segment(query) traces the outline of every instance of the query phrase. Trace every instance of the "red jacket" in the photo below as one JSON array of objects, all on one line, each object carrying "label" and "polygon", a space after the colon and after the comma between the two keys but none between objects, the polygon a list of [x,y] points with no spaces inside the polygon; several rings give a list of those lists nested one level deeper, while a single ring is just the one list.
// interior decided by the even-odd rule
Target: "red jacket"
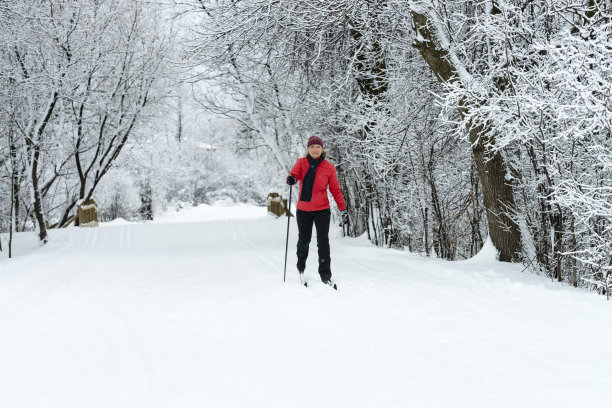
[{"label": "red jacket", "polygon": [[[323,158],[322,161],[317,167],[315,180],[313,186],[312,197],[310,202],[305,202],[298,199],[297,209],[304,211],[316,211],[326,209],[330,207],[327,191],[328,186],[340,211],[347,209],[343,199],[335,168],[332,164]],[[300,197],[303,184],[303,180],[309,168],[309,163],[307,157],[299,158],[291,171],[300,184],[298,198]]]}]

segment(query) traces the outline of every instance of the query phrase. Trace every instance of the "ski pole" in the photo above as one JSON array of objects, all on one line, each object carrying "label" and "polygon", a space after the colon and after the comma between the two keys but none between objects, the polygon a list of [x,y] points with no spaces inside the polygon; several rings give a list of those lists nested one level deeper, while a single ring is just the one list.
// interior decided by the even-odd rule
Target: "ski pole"
[{"label": "ski pole", "polygon": [[286,268],[287,262],[288,242],[289,235],[290,215],[291,204],[292,192],[292,185],[290,185],[290,190],[288,204],[287,215],[288,221],[287,228],[286,247],[285,258],[284,271],[284,275],[283,282],[285,282],[286,278]]}]

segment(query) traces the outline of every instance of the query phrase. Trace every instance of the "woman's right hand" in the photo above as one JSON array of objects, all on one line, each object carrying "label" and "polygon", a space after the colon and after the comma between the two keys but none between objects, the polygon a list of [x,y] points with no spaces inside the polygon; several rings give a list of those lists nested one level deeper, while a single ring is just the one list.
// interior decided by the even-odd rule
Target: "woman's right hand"
[{"label": "woman's right hand", "polygon": [[287,184],[291,186],[295,184],[297,181],[294,175],[292,174],[290,174],[287,178],[286,180]]}]

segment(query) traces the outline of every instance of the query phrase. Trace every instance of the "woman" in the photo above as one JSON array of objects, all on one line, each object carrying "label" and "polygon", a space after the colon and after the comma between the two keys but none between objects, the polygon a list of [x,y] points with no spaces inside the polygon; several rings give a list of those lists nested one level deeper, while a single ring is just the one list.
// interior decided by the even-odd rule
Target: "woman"
[{"label": "woman", "polygon": [[311,136],[307,143],[307,154],[302,158],[298,159],[287,179],[287,184],[292,185],[300,181],[299,197],[296,215],[299,233],[297,247],[297,268],[302,279],[305,268],[312,234],[313,222],[317,231],[317,241],[319,261],[319,272],[322,282],[331,285],[330,251],[328,234],[330,222],[330,206],[327,193],[328,186],[342,214],[343,223],[348,223],[348,213],[342,195],[334,166],[325,159],[327,152],[323,150],[323,140],[317,136]]}]

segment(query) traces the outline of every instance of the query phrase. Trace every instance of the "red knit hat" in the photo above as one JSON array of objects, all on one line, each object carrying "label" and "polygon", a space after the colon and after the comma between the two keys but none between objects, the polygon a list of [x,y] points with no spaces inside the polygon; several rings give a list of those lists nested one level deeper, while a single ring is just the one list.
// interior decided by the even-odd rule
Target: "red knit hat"
[{"label": "red knit hat", "polygon": [[316,136],[312,136],[308,139],[307,146],[307,147],[311,147],[309,146],[317,144],[320,145],[322,148],[323,146],[323,141],[320,137]]}]

